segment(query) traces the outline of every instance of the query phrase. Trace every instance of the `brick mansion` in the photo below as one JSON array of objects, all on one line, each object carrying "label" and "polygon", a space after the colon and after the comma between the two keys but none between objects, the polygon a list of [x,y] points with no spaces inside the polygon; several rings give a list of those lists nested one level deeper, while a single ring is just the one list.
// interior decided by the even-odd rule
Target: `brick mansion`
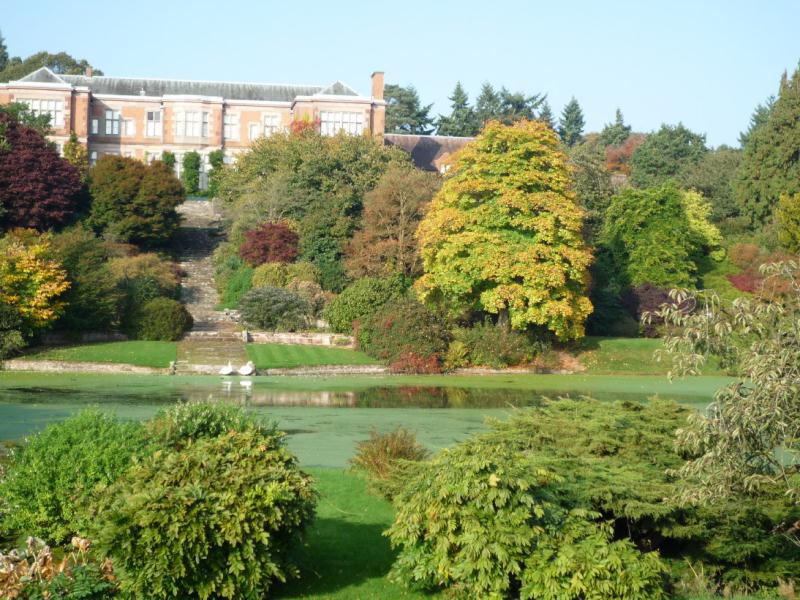
[{"label": "brick mansion", "polygon": [[51,139],[61,148],[72,132],[86,145],[92,162],[104,154],[116,154],[148,161],[160,158],[164,150],[176,154],[178,169],[183,155],[190,150],[199,152],[207,165],[208,152],[222,148],[227,162],[231,162],[237,153],[245,151],[253,140],[287,128],[295,119],[318,121],[321,134],[333,135],[341,131],[351,134],[383,135],[385,122],[384,77],[382,72],[372,73],[370,96],[364,96],[339,80],[326,86],[194,81],[93,76],[91,70],[83,75],[56,74],[45,66],[19,80],[0,84],[0,104],[19,102],[28,105],[34,114],[48,114],[53,132]]}]

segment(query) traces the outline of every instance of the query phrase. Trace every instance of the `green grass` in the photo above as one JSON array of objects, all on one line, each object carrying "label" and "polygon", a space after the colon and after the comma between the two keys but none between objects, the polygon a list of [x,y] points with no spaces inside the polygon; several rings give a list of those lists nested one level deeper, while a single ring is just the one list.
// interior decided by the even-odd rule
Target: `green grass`
[{"label": "green grass", "polygon": [[34,349],[24,357],[33,360],[53,360],[75,362],[119,363],[147,367],[164,368],[168,367],[170,362],[176,360],[177,348],[176,344],[172,342],[148,341],[125,341],[119,342],[97,343],[39,349]]},{"label": "green grass", "polygon": [[701,266],[701,287],[704,289],[713,290],[723,299],[731,301],[737,298],[749,296],[750,294],[740,291],[728,280],[727,276],[737,274],[742,271],[733,264],[727,256],[724,260],[718,262],[711,259],[706,259]]},{"label": "green grass", "polygon": [[349,349],[303,345],[273,344],[247,344],[247,351],[248,355],[258,369],[281,368],[288,368],[306,366],[345,365],[364,365],[379,364],[375,360],[363,353]]},{"label": "green grass", "polygon": [[[664,348],[661,339],[637,338],[599,338],[587,337],[583,342],[577,357],[586,368],[586,373],[608,375],[619,375],[623,374],[638,375],[666,375],[672,365],[669,357],[665,357],[660,363],[654,359],[654,353],[658,350]],[[704,375],[721,375],[725,373],[719,369],[717,361],[711,359],[704,370]]]},{"label": "green grass", "polygon": [[275,587],[270,593],[270,597],[283,598],[308,598],[338,600],[437,598],[442,596],[411,591],[387,580],[386,576],[395,557],[388,541],[381,533],[392,523],[393,510],[390,504],[367,493],[364,479],[340,469],[309,469],[321,494],[316,518],[309,531],[304,545],[294,557],[300,567],[300,578]]}]

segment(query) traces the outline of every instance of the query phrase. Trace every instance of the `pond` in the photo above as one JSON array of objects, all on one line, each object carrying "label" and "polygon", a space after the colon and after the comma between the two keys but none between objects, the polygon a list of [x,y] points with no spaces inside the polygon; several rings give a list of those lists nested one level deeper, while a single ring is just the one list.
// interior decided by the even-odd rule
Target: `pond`
[{"label": "pond", "polygon": [[88,406],[98,406],[126,419],[145,419],[176,401],[208,399],[239,404],[276,423],[288,434],[288,444],[305,466],[344,467],[358,441],[367,437],[372,428],[384,431],[403,426],[416,432],[420,440],[432,449],[447,447],[477,431],[484,430],[486,417],[503,418],[518,408],[536,405],[543,397],[590,396],[603,400],[645,401],[655,395],[688,404],[702,410],[717,389],[729,380],[722,377],[701,377],[671,382],[657,376],[507,375],[467,376],[258,377],[243,379],[213,377],[178,377],[119,375],[17,373],[0,373],[0,440],[19,440],[49,423],[60,420]]}]

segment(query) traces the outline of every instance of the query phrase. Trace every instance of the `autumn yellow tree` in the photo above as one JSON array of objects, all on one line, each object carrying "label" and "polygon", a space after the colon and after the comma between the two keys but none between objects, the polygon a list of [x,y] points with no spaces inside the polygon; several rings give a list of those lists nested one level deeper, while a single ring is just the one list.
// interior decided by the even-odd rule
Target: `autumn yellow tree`
[{"label": "autumn yellow tree", "polygon": [[50,241],[48,235],[41,235],[31,230],[17,230],[5,236],[0,243],[0,301],[13,309],[20,317],[25,327],[31,330],[45,327],[53,322],[63,311],[64,303],[57,298],[70,287],[66,274],[58,262],[49,258],[50,250]]},{"label": "autumn yellow tree", "polygon": [[561,339],[574,339],[584,336],[584,323],[593,308],[586,294],[588,267],[592,259],[581,234],[584,213],[570,188],[570,175],[567,159],[554,132],[539,121],[520,121],[510,126],[489,122],[479,137],[456,155],[449,171],[450,175],[434,199],[417,232],[424,273],[414,286],[423,301],[444,306],[457,315],[474,310],[497,315],[499,322],[521,330],[532,325],[548,329]]}]

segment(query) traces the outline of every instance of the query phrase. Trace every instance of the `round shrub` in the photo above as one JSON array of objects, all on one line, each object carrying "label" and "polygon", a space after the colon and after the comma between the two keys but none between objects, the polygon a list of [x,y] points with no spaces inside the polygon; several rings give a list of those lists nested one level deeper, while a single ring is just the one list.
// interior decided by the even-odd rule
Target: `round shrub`
[{"label": "round shrub", "polygon": [[416,300],[404,300],[383,307],[376,313],[366,319],[359,332],[358,338],[361,349],[371,356],[393,363],[412,354],[416,360],[434,358],[438,361],[445,353],[452,337],[445,321]]},{"label": "round shrub", "polygon": [[113,482],[131,463],[132,457],[142,453],[145,445],[142,427],[134,423],[122,423],[100,411],[84,411],[57,424],[51,425],[29,438],[23,446],[11,452],[5,476],[0,484],[0,495],[3,499],[2,529],[8,534],[34,535],[53,543],[61,543],[74,534],[84,532],[88,521],[87,512],[97,489]]},{"label": "round shrub", "polygon": [[471,365],[501,368],[518,365],[530,362],[535,357],[536,351],[533,345],[524,334],[486,322],[474,325],[471,329],[461,329],[456,332],[456,339],[464,344],[467,355],[467,360]]},{"label": "round shrub", "polygon": [[253,328],[267,330],[282,330],[293,331],[301,328],[307,324],[310,308],[307,302],[297,294],[286,289],[268,286],[250,290],[240,301],[239,308],[244,323]]},{"label": "round shrub", "polygon": [[144,305],[134,319],[132,330],[135,337],[140,340],[173,341],[178,339],[193,325],[193,319],[184,305],[176,300],[169,298],[160,297],[149,301]]},{"label": "round shrub", "polygon": [[378,310],[384,305],[399,299],[405,294],[406,286],[402,278],[396,277],[383,279],[367,277],[358,280],[346,288],[335,298],[329,303],[324,312],[324,317],[333,331],[339,333],[352,333],[354,322],[361,322]]},{"label": "round shrub", "polygon": [[302,281],[317,282],[317,272],[315,267],[312,263],[301,261],[294,263],[268,262],[257,267],[253,270],[252,287],[262,287],[266,286],[281,287],[286,287],[292,283]]},{"label": "round shrub", "polygon": [[398,428],[385,434],[372,430],[368,439],[357,443],[355,456],[349,461],[353,469],[361,471],[366,474],[370,489],[390,500],[400,485],[405,482],[398,481],[395,476],[404,461],[418,462],[427,459],[430,453],[423,445],[418,442],[415,433],[404,428]]},{"label": "round shrub", "polygon": [[244,234],[245,240],[240,246],[239,255],[253,267],[270,262],[293,262],[299,254],[299,235],[285,223],[263,223]]},{"label": "round shrub", "polygon": [[280,434],[265,435],[255,430],[241,432],[231,431],[215,437],[197,439],[179,449],[159,451],[132,466],[99,502],[103,507],[96,521],[97,529],[92,533],[102,553],[110,557],[120,569],[119,577],[122,591],[138,598],[215,598],[262,599],[275,579],[282,582],[298,573],[288,554],[313,516],[316,495],[310,477],[298,469],[295,457],[284,447]]}]

